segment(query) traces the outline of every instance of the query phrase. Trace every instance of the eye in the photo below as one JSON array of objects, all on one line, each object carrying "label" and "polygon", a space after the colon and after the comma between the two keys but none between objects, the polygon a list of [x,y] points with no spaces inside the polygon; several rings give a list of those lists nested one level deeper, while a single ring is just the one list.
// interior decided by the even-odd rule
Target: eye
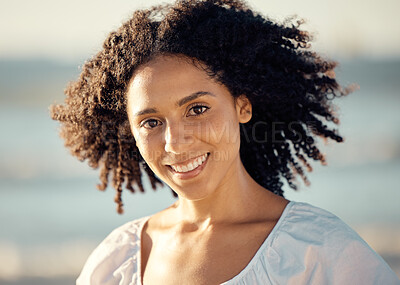
[{"label": "eye", "polygon": [[147,120],[140,124],[140,126],[145,128],[147,129],[151,129],[157,127],[159,125],[161,125],[161,122],[155,119],[151,119]]},{"label": "eye", "polygon": [[202,105],[196,105],[192,107],[191,107],[187,115],[188,116],[197,116],[202,114],[208,110],[209,108],[209,107]]}]

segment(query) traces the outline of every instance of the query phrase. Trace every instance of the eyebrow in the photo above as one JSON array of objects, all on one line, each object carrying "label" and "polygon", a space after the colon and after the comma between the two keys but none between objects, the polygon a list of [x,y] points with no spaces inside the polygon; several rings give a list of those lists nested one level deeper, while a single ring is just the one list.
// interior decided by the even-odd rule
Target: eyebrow
[{"label": "eyebrow", "polygon": [[[176,102],[176,106],[179,107],[180,107],[185,104],[200,97],[209,95],[210,96],[216,97],[215,95],[209,92],[203,91],[199,91],[185,97]],[[155,108],[148,108],[137,112],[134,116],[139,116],[143,115],[148,114],[158,113],[158,110]]]}]

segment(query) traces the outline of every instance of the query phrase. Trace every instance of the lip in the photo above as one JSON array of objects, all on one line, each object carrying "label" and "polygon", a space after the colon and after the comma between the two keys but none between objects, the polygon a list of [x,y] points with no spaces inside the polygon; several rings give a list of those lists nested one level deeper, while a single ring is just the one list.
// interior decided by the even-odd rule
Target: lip
[{"label": "lip", "polygon": [[206,160],[201,165],[194,169],[190,171],[182,173],[183,172],[176,172],[169,164],[167,167],[172,174],[176,177],[182,180],[187,180],[195,177],[199,175],[205,167],[207,164],[210,154],[211,153],[206,153],[208,154]]}]

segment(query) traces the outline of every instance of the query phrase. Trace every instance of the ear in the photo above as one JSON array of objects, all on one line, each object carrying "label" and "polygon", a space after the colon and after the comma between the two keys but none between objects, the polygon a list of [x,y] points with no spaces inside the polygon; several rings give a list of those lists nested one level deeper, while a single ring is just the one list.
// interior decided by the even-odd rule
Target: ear
[{"label": "ear", "polygon": [[248,98],[244,95],[240,95],[239,97],[235,98],[235,105],[238,117],[240,123],[247,123],[252,117],[252,106]]}]

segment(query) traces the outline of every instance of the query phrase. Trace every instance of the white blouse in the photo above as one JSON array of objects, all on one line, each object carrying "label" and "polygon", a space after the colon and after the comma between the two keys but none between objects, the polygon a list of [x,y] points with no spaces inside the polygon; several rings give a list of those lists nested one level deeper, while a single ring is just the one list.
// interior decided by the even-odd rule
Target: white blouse
[{"label": "white blouse", "polygon": [[[236,276],[221,284],[225,285],[276,284],[364,284],[400,284],[400,280],[380,256],[370,248],[366,242],[354,231],[336,216],[326,211],[308,204],[291,201],[286,207],[279,220],[247,266]],[[93,252],[88,259],[76,283],[78,285],[141,285],[141,268],[140,239],[143,226],[150,217],[145,217],[128,223],[114,230]]]}]

